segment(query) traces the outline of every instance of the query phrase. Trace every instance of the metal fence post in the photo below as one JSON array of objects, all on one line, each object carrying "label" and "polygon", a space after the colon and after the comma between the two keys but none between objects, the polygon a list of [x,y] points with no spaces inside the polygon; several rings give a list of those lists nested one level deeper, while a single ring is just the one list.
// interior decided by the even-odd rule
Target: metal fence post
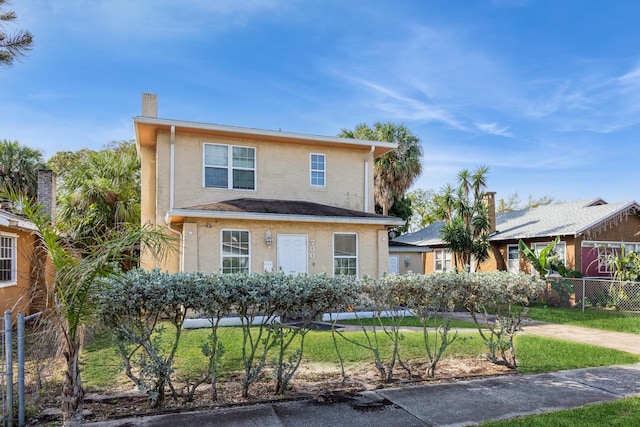
[{"label": "metal fence post", "polygon": [[584,314],[585,310],[585,302],[586,296],[585,298],[586,292],[585,279],[583,276],[582,281],[582,311]]},{"label": "metal fence post", "polygon": [[4,318],[5,334],[5,352],[6,374],[7,399],[6,400],[6,416],[7,426],[11,427],[13,424],[13,373],[12,350],[12,315],[11,310],[6,310]]},{"label": "metal fence post", "polygon": [[17,347],[18,369],[18,427],[24,427],[26,423],[25,417],[24,376],[25,352],[25,316],[23,312],[19,312],[17,318]]}]

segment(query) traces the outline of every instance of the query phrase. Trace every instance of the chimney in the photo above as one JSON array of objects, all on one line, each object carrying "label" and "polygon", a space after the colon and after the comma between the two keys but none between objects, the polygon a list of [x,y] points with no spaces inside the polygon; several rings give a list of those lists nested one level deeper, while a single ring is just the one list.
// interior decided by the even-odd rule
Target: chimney
[{"label": "chimney", "polygon": [[52,170],[40,169],[38,170],[37,187],[37,201],[42,208],[42,212],[47,215],[51,223],[55,223],[56,205],[56,175]]},{"label": "chimney", "polygon": [[490,225],[489,233],[490,235],[496,232],[496,213],[495,196],[496,192],[484,192],[483,199],[484,204],[487,208],[489,221]]},{"label": "chimney", "polygon": [[143,93],[142,96],[142,116],[158,118],[158,105],[157,94]]}]

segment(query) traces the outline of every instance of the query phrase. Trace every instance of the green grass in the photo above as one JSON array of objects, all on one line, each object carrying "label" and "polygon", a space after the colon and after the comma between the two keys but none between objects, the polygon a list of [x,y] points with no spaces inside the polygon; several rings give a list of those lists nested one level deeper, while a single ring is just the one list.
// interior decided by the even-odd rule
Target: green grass
[{"label": "green grass", "polygon": [[[518,336],[516,342],[516,348],[521,372],[541,372],[606,365],[635,363],[640,361],[640,356],[609,349],[536,336]],[[82,358],[83,380],[87,389],[102,390],[112,388],[123,382],[129,381],[119,369],[121,363],[108,336],[104,333],[96,335],[83,351]],[[206,366],[206,359],[200,349],[210,333],[208,329],[183,331],[180,344],[175,360],[175,378],[195,380],[199,377]],[[310,331],[306,337],[303,363],[308,362],[337,365],[339,361],[330,332],[326,331]],[[222,371],[227,372],[239,371],[242,367],[241,351],[242,341],[242,332],[240,328],[229,327],[220,329],[220,336],[226,350],[222,358]],[[481,358],[486,354],[486,349],[477,332],[460,333],[458,339],[446,350],[445,357],[452,358],[458,357]],[[407,332],[402,334],[401,355],[404,360],[426,360],[422,332]],[[339,348],[345,362],[350,365],[365,363],[373,364],[370,351],[338,337]],[[391,353],[391,340],[378,330],[382,357],[386,359]],[[359,342],[365,342],[364,332],[349,332],[348,336]],[[167,336],[171,328],[167,328]]]},{"label": "green grass", "polygon": [[[379,319],[375,318],[363,318],[359,319],[347,319],[338,321],[339,324],[351,325],[376,326],[384,325],[386,326],[390,326],[392,321],[388,318],[383,318]],[[413,316],[407,316],[400,321],[400,326],[409,327],[422,327],[420,320]],[[477,328],[474,322],[455,319],[451,319],[450,326],[452,328]],[[434,327],[439,324],[439,319],[431,318],[428,322],[429,326]]]},{"label": "green grass", "polygon": [[578,408],[529,416],[507,420],[483,423],[482,427],[546,427],[550,426],[567,427],[579,426],[583,427],[618,426],[640,426],[640,397],[633,397],[602,404],[594,404],[588,405]]},{"label": "green grass", "polygon": [[636,333],[640,333],[640,315],[617,311],[589,308],[583,313],[581,308],[553,308],[535,305],[530,308],[527,316],[532,319],[546,322],[566,324],[620,332]]},{"label": "green grass", "polygon": [[527,373],[533,373],[601,366],[607,366],[621,364],[630,364],[640,362],[640,356],[629,353],[611,349],[546,337],[524,335],[516,337],[516,348],[520,372]]}]

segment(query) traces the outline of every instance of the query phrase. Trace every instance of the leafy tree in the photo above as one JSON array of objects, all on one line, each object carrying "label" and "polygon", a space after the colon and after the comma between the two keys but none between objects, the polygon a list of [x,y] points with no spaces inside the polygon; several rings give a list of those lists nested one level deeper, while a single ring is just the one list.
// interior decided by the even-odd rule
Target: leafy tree
[{"label": "leafy tree", "polygon": [[37,195],[37,184],[38,170],[45,167],[41,151],[20,145],[17,141],[11,141],[4,139],[0,144],[0,187],[5,191],[9,190],[24,195],[29,198],[35,198]]},{"label": "leafy tree", "polygon": [[[409,222],[412,215],[412,205],[411,201],[407,197],[403,197],[399,200],[394,198],[394,202],[388,213],[388,215],[404,219],[405,220],[405,224],[395,227],[389,230],[390,235],[398,236],[407,232],[409,228]],[[382,207],[376,204],[376,213],[382,214]]]},{"label": "leafy tree", "polygon": [[490,223],[487,208],[484,202],[484,190],[486,186],[486,175],[489,170],[487,166],[480,166],[472,173],[465,168],[458,173],[458,187],[454,188],[451,184],[446,185],[442,192],[438,196],[438,216],[446,222],[441,231],[441,238],[448,243],[451,250],[454,255],[454,266],[466,269],[470,268],[472,259],[476,261],[476,268],[489,257],[489,250],[488,233],[490,229]]},{"label": "leafy tree", "polygon": [[66,425],[81,425],[84,392],[81,379],[79,360],[84,326],[91,323],[96,313],[97,296],[102,286],[102,278],[122,274],[117,266],[131,258],[131,248],[142,242],[152,254],[163,256],[169,246],[169,238],[161,231],[142,228],[137,225],[119,229],[111,229],[104,233],[96,234],[89,242],[75,241],[62,237],[59,229],[51,223],[48,217],[42,213],[40,206],[14,193],[10,196],[23,208],[23,214],[35,224],[39,237],[56,273],[48,276],[46,289],[50,292],[52,304],[50,308],[48,321],[61,333],[61,344],[66,363],[66,373],[62,396],[62,410]]},{"label": "leafy tree", "polygon": [[410,200],[411,202],[412,215],[409,221],[409,231],[414,232],[422,228],[439,220],[438,215],[437,194],[432,190],[417,189],[406,193],[406,198]]},{"label": "leafy tree", "polygon": [[65,233],[77,241],[84,241],[97,234],[107,233],[111,230],[129,224],[140,224],[140,170],[135,145],[129,141],[114,143],[105,149],[98,151],[85,149],[75,152],[58,152],[48,161],[49,165],[56,173],[60,180],[57,204],[58,208],[57,219]]},{"label": "leafy tree", "polygon": [[377,205],[381,206],[383,215],[387,215],[396,200],[401,200],[406,192],[411,186],[422,171],[421,159],[422,155],[422,149],[419,138],[402,124],[376,122],[372,128],[365,124],[358,124],[354,130],[343,129],[340,133],[339,137],[389,142],[394,142],[398,144],[397,148],[376,159],[374,170],[374,196]]},{"label": "leafy tree", "polygon": [[12,66],[15,60],[20,57],[33,48],[34,43],[32,34],[28,31],[20,30],[15,33],[11,34],[4,31],[5,24],[17,20],[17,15],[12,11],[6,11],[3,10],[7,3],[7,0],[0,0],[0,67],[8,67]]},{"label": "leafy tree", "polygon": [[517,192],[512,194],[506,199],[499,199],[496,209],[497,212],[506,212],[519,210],[528,209],[551,204],[557,201],[552,197],[548,196],[544,196],[536,198],[530,194],[528,197],[527,202],[523,205],[520,200]]}]

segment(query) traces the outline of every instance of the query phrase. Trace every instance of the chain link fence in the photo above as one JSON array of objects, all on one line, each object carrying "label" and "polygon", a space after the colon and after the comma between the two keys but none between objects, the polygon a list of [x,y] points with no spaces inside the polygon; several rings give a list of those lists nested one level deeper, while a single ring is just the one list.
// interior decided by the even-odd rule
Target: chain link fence
[{"label": "chain link fence", "polygon": [[623,312],[627,312],[632,315],[640,315],[640,282],[621,281],[608,279],[584,278],[566,278],[562,281],[568,281],[571,285],[575,299],[575,307],[581,307],[583,311],[588,308],[596,308],[617,310]]}]

